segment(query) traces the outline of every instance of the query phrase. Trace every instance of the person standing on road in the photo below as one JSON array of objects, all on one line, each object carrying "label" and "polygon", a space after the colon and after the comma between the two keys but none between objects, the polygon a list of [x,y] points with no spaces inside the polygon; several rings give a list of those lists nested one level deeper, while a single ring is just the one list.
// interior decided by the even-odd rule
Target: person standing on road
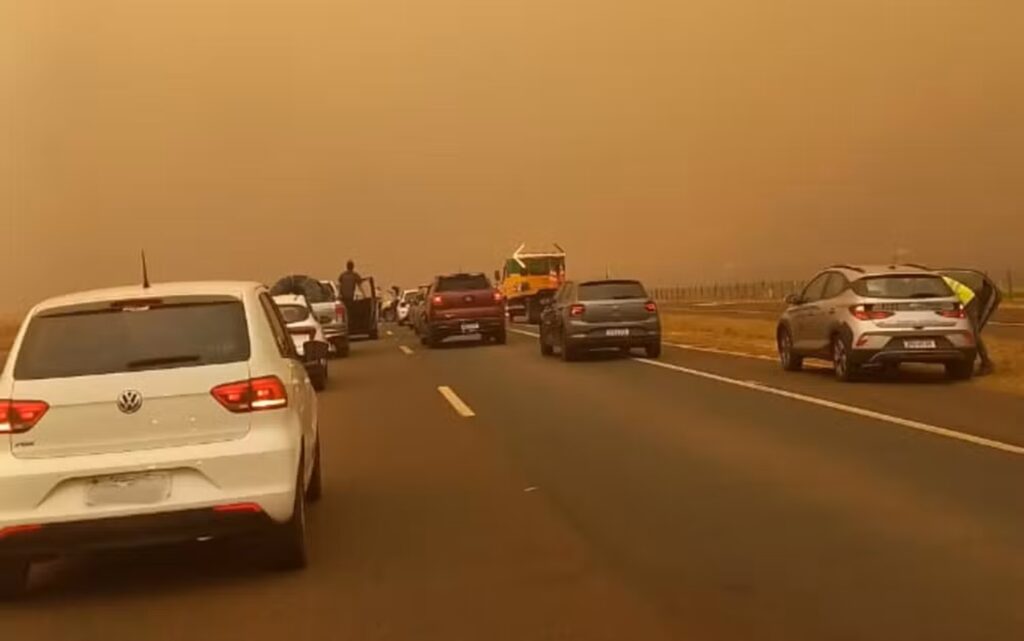
[{"label": "person standing on road", "polygon": [[355,261],[349,260],[346,265],[346,270],[338,276],[339,292],[343,302],[347,305],[355,300],[355,294],[357,287],[365,298],[365,291],[363,287],[363,278],[355,270]]},{"label": "person standing on road", "polygon": [[[945,280],[963,306],[973,328],[977,352],[981,362],[979,371],[979,375],[988,375],[994,371],[994,366],[981,335],[981,299],[986,299],[991,296],[991,292],[976,292],[966,285],[948,276],[943,276]],[[986,282],[982,288],[989,287]]]}]

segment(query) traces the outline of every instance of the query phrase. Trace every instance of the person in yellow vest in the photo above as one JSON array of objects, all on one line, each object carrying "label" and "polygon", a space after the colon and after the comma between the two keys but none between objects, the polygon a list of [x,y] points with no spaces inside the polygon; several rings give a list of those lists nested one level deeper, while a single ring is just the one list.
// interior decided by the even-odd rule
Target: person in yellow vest
[{"label": "person in yellow vest", "polygon": [[985,375],[990,374],[994,371],[994,366],[991,360],[981,335],[980,326],[980,307],[978,303],[978,293],[966,285],[948,276],[943,276],[944,280],[951,289],[963,306],[972,324],[974,331],[978,356],[981,362],[978,374]]}]

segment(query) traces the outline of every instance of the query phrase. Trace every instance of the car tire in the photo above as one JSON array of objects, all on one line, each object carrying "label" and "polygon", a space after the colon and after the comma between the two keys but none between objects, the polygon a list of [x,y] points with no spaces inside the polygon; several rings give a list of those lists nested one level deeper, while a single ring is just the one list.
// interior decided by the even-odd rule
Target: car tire
[{"label": "car tire", "polygon": [[350,354],[350,343],[346,336],[346,338],[340,338],[335,340],[335,353],[338,358],[347,358]]},{"label": "car tire", "polygon": [[503,329],[496,333],[493,338],[498,345],[506,345],[508,341],[507,330]]},{"label": "car tire", "polygon": [[327,388],[328,372],[328,366],[326,360],[322,362],[310,376],[313,387],[317,392],[323,391]]},{"label": "car tire", "polygon": [[974,374],[973,362],[959,361],[945,363],[945,369],[947,378],[951,380],[968,380],[972,378]]},{"label": "car tire", "polygon": [[430,349],[436,349],[440,346],[441,342],[438,336],[428,329],[425,333],[425,345]]},{"label": "car tire", "polygon": [[2,558],[0,562],[0,600],[13,600],[23,596],[27,592],[29,575],[31,564],[30,560],[22,558]]},{"label": "car tire", "polygon": [[286,523],[274,526],[269,538],[268,560],[272,568],[281,571],[292,571],[304,569],[308,564],[305,492],[303,488],[303,474],[301,459],[297,482],[292,516]]},{"label": "car tire", "polygon": [[368,336],[370,340],[375,340],[373,341],[379,340],[379,329],[375,327],[369,332]]},{"label": "car tire", "polygon": [[840,381],[845,382],[851,382],[857,380],[860,368],[852,362],[851,355],[851,349],[847,340],[842,335],[836,335],[832,341],[832,358],[835,377]]},{"label": "car tire", "polygon": [[802,370],[804,358],[794,353],[792,334],[788,328],[783,327],[779,331],[777,337],[777,344],[780,362],[781,366],[783,370],[793,372]]},{"label": "car tire", "polygon": [[579,353],[578,349],[568,344],[567,340],[563,339],[561,347],[561,355],[564,362],[574,362],[579,360]]},{"label": "car tire", "polygon": [[648,359],[657,359],[661,357],[662,353],[662,343],[660,341],[650,344],[645,347],[646,355]]},{"label": "car tire", "polygon": [[319,432],[314,451],[314,459],[313,468],[309,484],[306,490],[306,500],[310,502],[315,502],[320,500],[322,496],[322,477],[321,446]]}]

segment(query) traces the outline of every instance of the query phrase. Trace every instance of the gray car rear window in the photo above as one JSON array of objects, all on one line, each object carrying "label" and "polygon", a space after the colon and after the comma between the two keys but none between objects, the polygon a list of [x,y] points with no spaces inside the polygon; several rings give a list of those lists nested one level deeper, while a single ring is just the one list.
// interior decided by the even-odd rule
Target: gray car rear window
[{"label": "gray car rear window", "polygon": [[648,298],[647,292],[639,282],[633,281],[603,281],[605,282],[584,283],[579,286],[578,298],[582,301],[615,300],[644,299]]},{"label": "gray car rear window", "polygon": [[893,275],[862,278],[853,282],[852,287],[855,293],[863,297],[874,298],[897,299],[939,298],[951,297],[953,293],[944,280],[940,276],[926,275],[905,275],[901,276]]},{"label": "gray car rear window", "polygon": [[18,353],[14,371],[15,378],[21,380],[75,377],[157,369],[165,369],[247,361],[250,356],[250,344],[244,306],[240,301],[222,302],[184,303],[127,309],[113,308],[37,316],[31,320]]},{"label": "gray car rear window", "polygon": [[474,291],[490,289],[490,283],[486,277],[482,275],[459,275],[439,278],[436,290],[438,292],[469,291]]}]

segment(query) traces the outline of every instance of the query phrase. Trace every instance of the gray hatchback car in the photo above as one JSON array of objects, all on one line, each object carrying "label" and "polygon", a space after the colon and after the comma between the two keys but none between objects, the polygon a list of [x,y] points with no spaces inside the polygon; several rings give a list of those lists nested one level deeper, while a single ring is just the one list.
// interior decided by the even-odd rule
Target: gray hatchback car
[{"label": "gray hatchback car", "polygon": [[837,265],[817,274],[801,293],[787,298],[788,307],[780,319],[777,330],[778,351],[783,368],[792,371],[799,370],[805,358],[824,358],[832,361],[837,379],[850,381],[866,368],[882,368],[903,363],[942,363],[951,379],[971,378],[977,350],[974,331],[962,305],[941,275],[921,268],[906,266],[863,266]]},{"label": "gray hatchback car", "polygon": [[562,285],[552,302],[542,309],[539,341],[542,354],[553,355],[556,348],[560,349],[563,359],[569,361],[575,360],[584,352],[595,349],[614,348],[626,352],[635,348],[643,348],[649,358],[658,358],[661,354],[661,324],[657,306],[640,282],[633,280],[603,280],[578,283],[568,282]]}]

